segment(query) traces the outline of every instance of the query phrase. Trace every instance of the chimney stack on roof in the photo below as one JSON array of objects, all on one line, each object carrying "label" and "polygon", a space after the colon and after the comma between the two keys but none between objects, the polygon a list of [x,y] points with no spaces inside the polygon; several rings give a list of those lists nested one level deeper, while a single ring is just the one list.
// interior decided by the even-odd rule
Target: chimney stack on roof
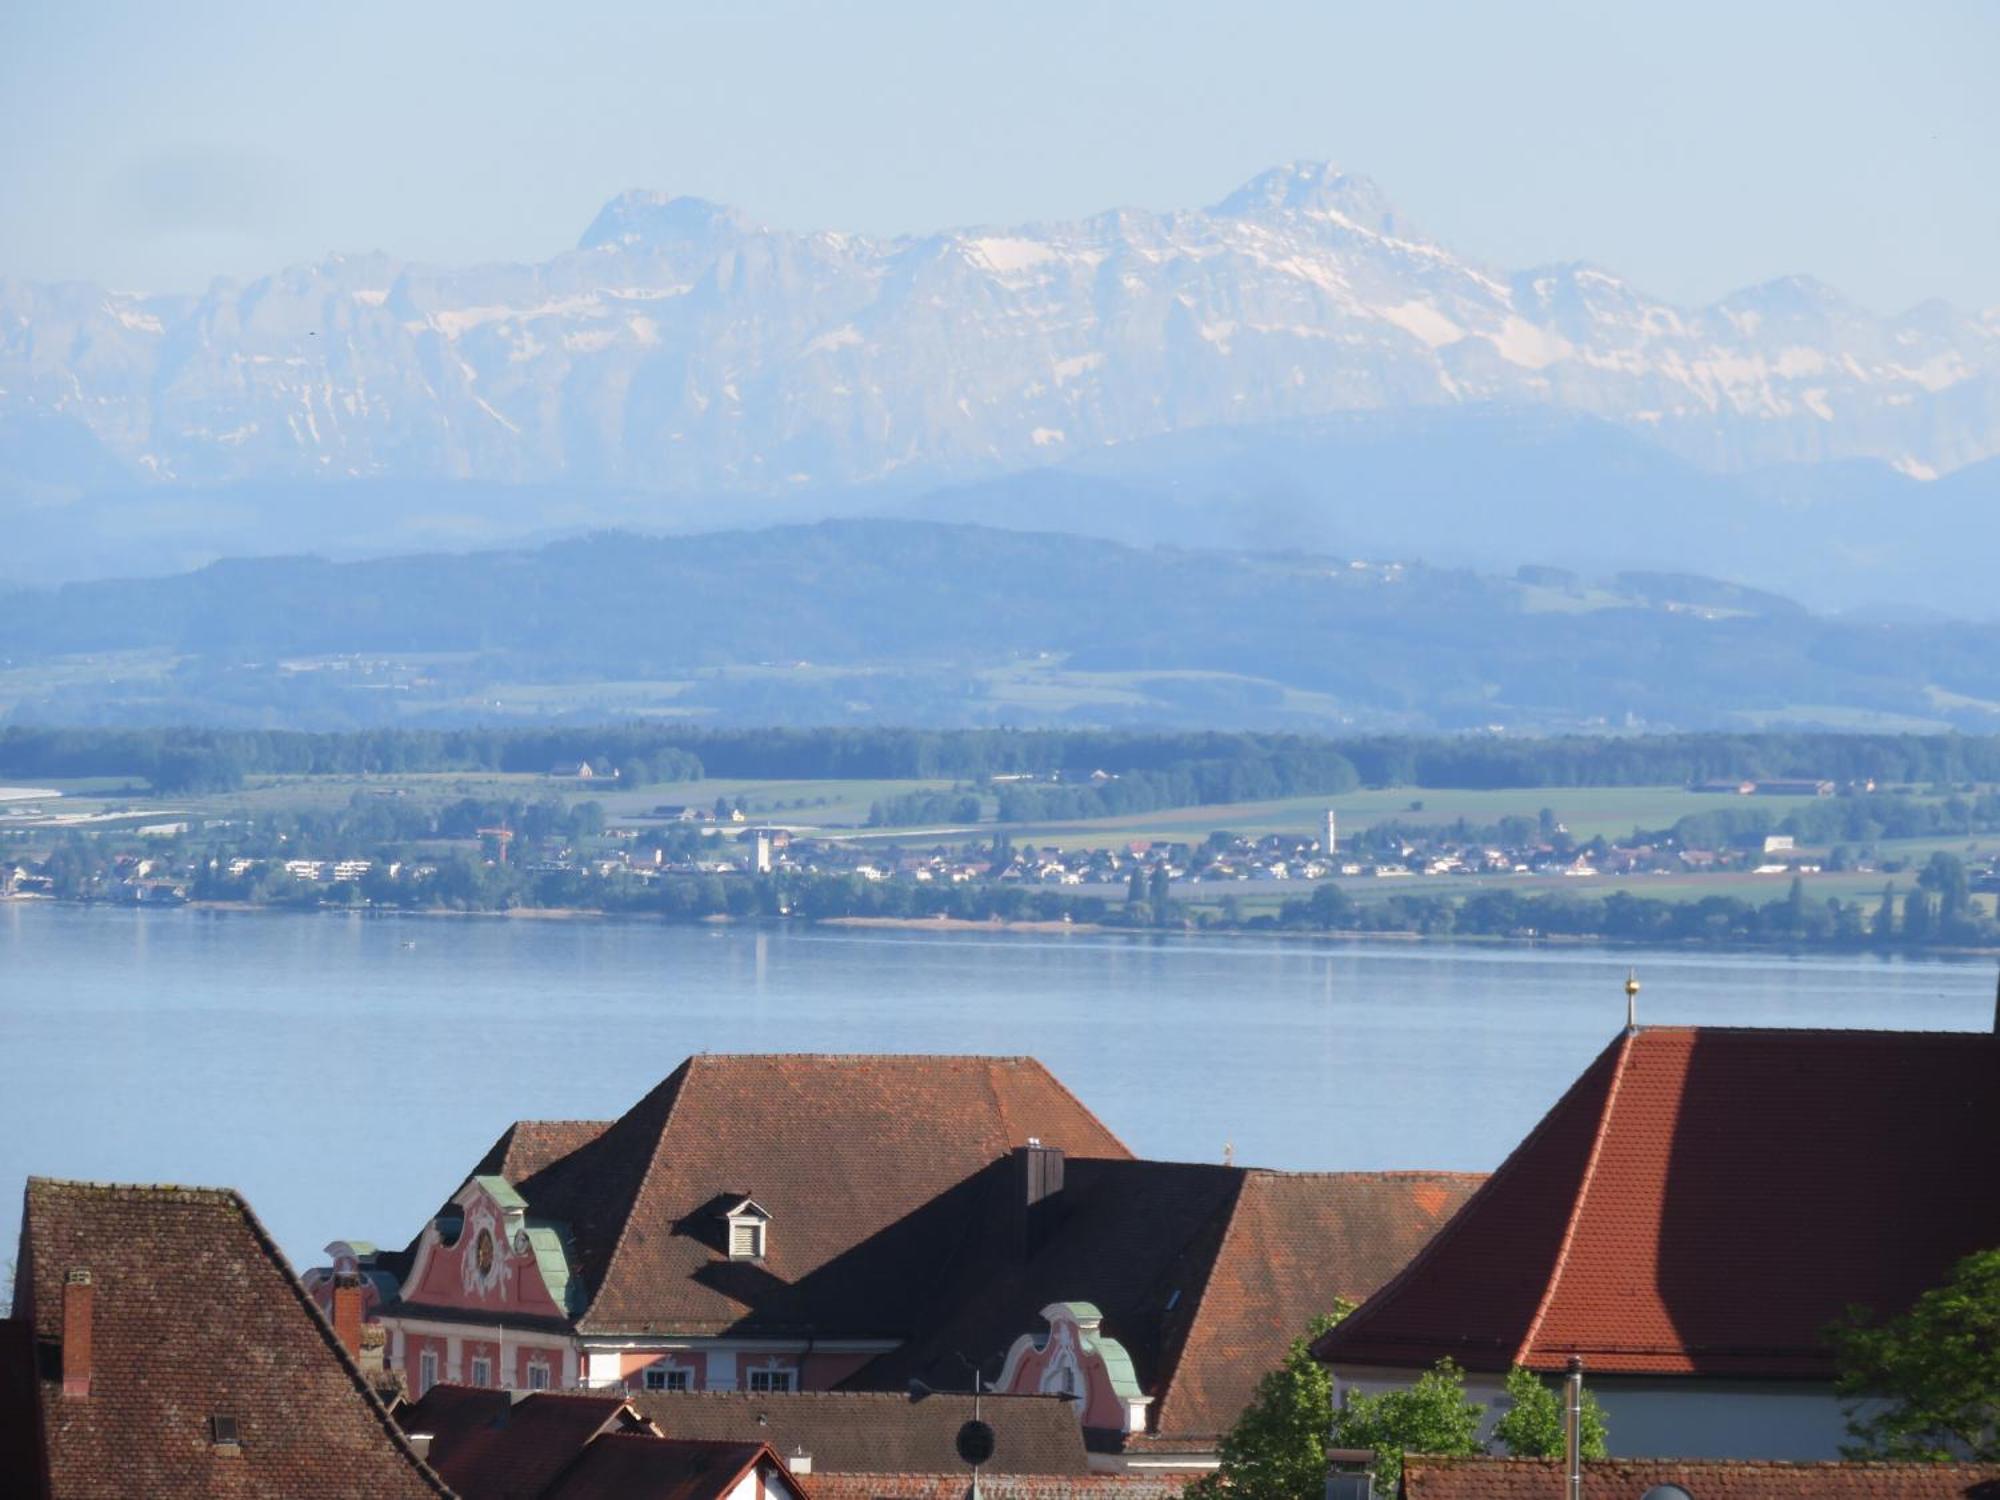
[{"label": "chimney stack on roof", "polygon": [[335,1275],[332,1292],[332,1327],[337,1338],[350,1357],[359,1362],[362,1350],[363,1310],[363,1293],[358,1275],[344,1273]]},{"label": "chimney stack on roof", "polygon": [[61,1361],[63,1394],[66,1399],[88,1398],[92,1377],[92,1357],[94,1288],[90,1270],[76,1267],[67,1273],[63,1293]]},{"label": "chimney stack on roof", "polygon": [[1037,1138],[1030,1138],[1028,1143],[1013,1151],[1015,1204],[1020,1228],[1020,1250],[1024,1259],[1035,1254],[1047,1238],[1061,1212],[1064,1181],[1065,1156],[1061,1147],[1046,1144]]}]

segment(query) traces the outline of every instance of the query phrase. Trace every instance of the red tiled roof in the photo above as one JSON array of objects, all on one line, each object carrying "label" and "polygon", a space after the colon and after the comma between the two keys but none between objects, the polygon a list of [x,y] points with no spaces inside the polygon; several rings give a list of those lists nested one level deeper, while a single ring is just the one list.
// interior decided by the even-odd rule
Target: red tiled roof
[{"label": "red tiled roof", "polygon": [[1158,1435],[1222,1435],[1248,1405],[1261,1377],[1280,1362],[1288,1345],[1339,1298],[1358,1303],[1370,1297],[1430,1241],[1485,1180],[1483,1174],[1409,1173],[1248,1173],[1151,1426]]},{"label": "red tiled roof", "polygon": [[1380,1294],[1315,1347],[1335,1366],[1414,1368],[1448,1355],[1472,1370],[1559,1369],[1574,1352],[1595,1372],[1826,1379],[1833,1371],[1822,1331],[1852,1304],[1899,1313],[1964,1255],[2000,1242],[2000,1195],[1970,1187],[2000,1180],[2000,1038],[1990,1035],[1650,1027],[1621,1036],[1593,1063],[1449,1226]]},{"label": "red tiled roof", "polygon": [[[957,1247],[966,1230],[952,1191],[1032,1135],[1080,1154],[1126,1157],[1126,1148],[1038,1062],[1030,1058],[857,1055],[702,1055],[690,1059],[609,1127],[519,1125],[491,1151],[534,1215],[566,1223],[590,1300],[577,1328],[592,1333],[816,1332],[898,1336],[911,1327],[913,1293]],[[720,1208],[749,1195],[773,1215],[768,1253],[760,1263],[731,1262],[722,1251]],[[574,1138],[580,1145],[537,1165]]]},{"label": "red tiled roof", "polygon": [[432,1438],[427,1457],[432,1468],[465,1500],[533,1500],[599,1433],[615,1422],[626,1405],[622,1395],[541,1392],[521,1393],[438,1384],[415,1403],[398,1409],[395,1417],[407,1434],[429,1433]]},{"label": "red tiled roof", "polygon": [[549,1121],[525,1120],[511,1124],[474,1170],[474,1175],[500,1175],[517,1184],[592,1141],[610,1126],[608,1121]]},{"label": "red tiled roof", "polygon": [[[915,1400],[900,1391],[842,1391],[769,1395],[733,1392],[632,1393],[631,1404],[665,1436],[713,1440],[761,1440],[786,1457],[801,1448],[811,1456],[814,1477],[836,1472],[935,1472],[956,1465],[956,1432],[973,1415],[971,1395],[938,1394]],[[1069,1403],[1058,1397],[986,1395],[981,1402],[981,1418],[996,1430],[996,1448],[987,1472],[1059,1475],[1088,1473],[1089,1463],[1081,1428]]]},{"label": "red tiled roof", "polygon": [[[25,1193],[20,1259],[26,1305],[18,1308],[44,1350],[38,1383],[47,1462],[53,1496],[249,1497],[430,1497],[450,1493],[414,1454],[242,1198],[228,1190],[95,1185],[30,1178]],[[65,1280],[72,1269],[91,1273],[92,1376],[87,1396],[66,1399],[60,1374]],[[241,1440],[238,1452],[218,1451],[209,1423],[215,1415],[234,1418]]]},{"label": "red tiled roof", "polygon": [[[1104,1314],[1103,1330],[1126,1347],[1142,1389],[1156,1399],[1148,1418],[1157,1437],[1207,1447],[1234,1422],[1260,1378],[1337,1298],[1361,1301],[1397,1271],[1474,1191],[1482,1179],[1474,1174],[1390,1173],[1292,1174],[1223,1166],[1142,1161],[1071,1160],[1066,1165],[1060,1219],[1026,1260],[1006,1239],[967,1261],[940,1302],[943,1313],[909,1346],[872,1362],[847,1384],[896,1387],[913,1374],[940,1385],[965,1381],[958,1353],[978,1359],[990,1378],[1017,1336],[1038,1330],[1040,1309],[1055,1301],[1089,1301]],[[988,1185],[996,1194],[1009,1191],[1011,1178],[996,1169]]]},{"label": "red tiled roof", "polygon": [[756,1443],[710,1443],[611,1433],[596,1439],[542,1492],[543,1500],[674,1500],[723,1500],[743,1477],[761,1463],[766,1464],[803,1500],[806,1486],[791,1476],[767,1446]]},{"label": "red tiled roof", "polygon": [[[981,1469],[979,1487],[984,1500],[1175,1500],[1186,1483],[1198,1476],[1193,1472],[1101,1473],[1084,1476],[1040,1476],[997,1474]],[[962,1469],[926,1474],[875,1474],[851,1473],[810,1476],[813,1500],[965,1500],[968,1488],[968,1472]]]},{"label": "red tiled roof", "polygon": [[[1601,1460],[1584,1464],[1583,1489],[1590,1500],[1637,1500],[1655,1485],[1675,1484],[1699,1500],[1985,1500],[2000,1493],[2000,1465],[1963,1465],[1715,1460]],[[1567,1490],[1562,1462],[1554,1460],[1410,1457],[1403,1466],[1404,1500],[1563,1500]]]}]

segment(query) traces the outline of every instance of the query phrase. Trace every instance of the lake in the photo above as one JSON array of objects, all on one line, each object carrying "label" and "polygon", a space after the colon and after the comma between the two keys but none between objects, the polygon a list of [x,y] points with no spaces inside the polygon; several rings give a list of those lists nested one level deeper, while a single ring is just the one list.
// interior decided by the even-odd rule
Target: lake
[{"label": "lake", "polygon": [[1626,966],[1640,970],[1642,1022],[1985,1030],[1993,1019],[1991,963],[1595,949],[1302,942],[1267,939],[688,927],[641,921],[553,921],[100,908],[0,901],[0,1259],[12,1256],[26,1174],[237,1186],[300,1266],[337,1236],[403,1244],[514,1118],[613,1118],[690,1054],[702,1051],[944,1051],[1035,1054],[1139,1154],[1298,1169],[1492,1168],[1623,1024]]}]

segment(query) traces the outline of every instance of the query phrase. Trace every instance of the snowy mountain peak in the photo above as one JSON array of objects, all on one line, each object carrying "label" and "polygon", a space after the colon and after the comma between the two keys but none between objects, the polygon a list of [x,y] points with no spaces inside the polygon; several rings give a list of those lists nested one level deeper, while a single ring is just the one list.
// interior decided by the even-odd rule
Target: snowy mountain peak
[{"label": "snowy mountain peak", "polygon": [[633,188],[608,201],[578,242],[578,250],[663,244],[706,243],[722,237],[754,233],[759,226],[739,210],[698,197],[673,195]]},{"label": "snowy mountain peak", "polygon": [[1321,162],[1297,162],[1259,175],[1212,208],[898,237],[773,233],[726,205],[638,190],[606,203],[574,251],[540,264],[442,268],[349,256],[176,300],[115,298],[96,288],[0,282],[0,487],[56,496],[122,474],[125,483],[453,478],[704,494],[786,494],[883,480],[914,484],[1048,464],[1158,436],[1357,414],[1482,407],[1583,412],[1716,470],[1863,457],[1939,475],[2000,453],[2000,322],[1929,307],[1921,318],[1879,320],[1804,276],[1771,282],[1706,308],[1676,308],[1598,268],[1574,262],[1509,275],[1413,233],[1375,183]]},{"label": "snowy mountain peak", "polygon": [[1277,211],[1323,216],[1335,214],[1367,230],[1387,234],[1408,233],[1407,225],[1399,231],[1397,210],[1375,182],[1364,176],[1345,173],[1328,162],[1299,161],[1258,174],[1212,208],[1214,214],[1231,217],[1250,217]]}]

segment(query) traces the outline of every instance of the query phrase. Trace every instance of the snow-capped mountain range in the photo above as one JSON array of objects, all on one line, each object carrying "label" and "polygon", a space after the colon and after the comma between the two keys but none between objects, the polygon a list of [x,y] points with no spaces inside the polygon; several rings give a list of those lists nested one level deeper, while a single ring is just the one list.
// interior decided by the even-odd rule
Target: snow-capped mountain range
[{"label": "snow-capped mountain range", "polygon": [[1882,319],[1802,276],[1771,282],[1697,310],[1671,306],[1587,264],[1502,272],[1461,257],[1405,222],[1371,181],[1312,163],[1265,173],[1207,209],[1165,213],[1119,210],[1081,221],[895,238],[778,232],[704,200],[631,191],[608,203],[574,249],[542,264],[440,269],[376,254],[338,257],[194,296],[147,296],[0,280],[0,490],[45,497],[143,484],[323,479],[460,479],[709,494],[958,479],[1045,465],[1175,430],[1278,422],[1336,412],[1524,404],[1600,417],[1718,472],[1842,458],[1877,458],[1921,479],[2000,453],[2000,309],[1969,315],[1935,303]]}]

